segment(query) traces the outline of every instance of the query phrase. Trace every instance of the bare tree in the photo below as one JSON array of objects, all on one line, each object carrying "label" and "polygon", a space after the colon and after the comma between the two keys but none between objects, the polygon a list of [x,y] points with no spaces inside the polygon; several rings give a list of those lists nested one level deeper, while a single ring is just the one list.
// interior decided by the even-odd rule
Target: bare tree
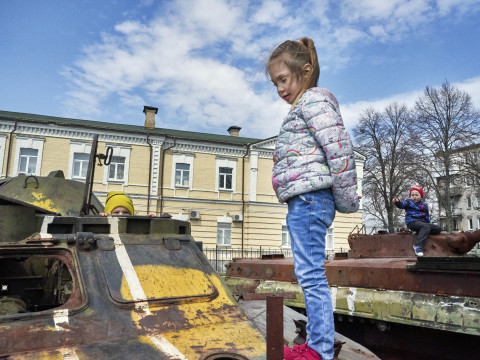
[{"label": "bare tree", "polygon": [[431,186],[435,189],[436,195],[439,202],[439,206],[445,210],[447,222],[447,231],[451,231],[452,227],[451,204],[452,204],[450,187],[454,182],[455,178],[461,175],[458,171],[454,170],[454,149],[473,143],[479,134],[478,114],[473,107],[469,94],[460,90],[455,86],[446,81],[438,88],[426,87],[423,95],[415,103],[415,115],[410,127],[412,144],[417,148],[418,158],[417,162],[419,170],[423,172],[430,181]]},{"label": "bare tree", "polygon": [[394,103],[387,106],[383,112],[379,112],[371,108],[364,110],[360,116],[359,123],[353,130],[356,147],[366,158],[364,169],[363,192],[365,200],[364,205],[364,212],[372,218],[378,221],[391,232],[403,223],[399,218],[399,214],[394,205],[392,199],[408,189],[409,182],[414,175],[411,166],[414,157],[408,141],[408,127],[410,123],[410,113],[406,106]]},{"label": "bare tree", "polygon": [[469,183],[469,185],[472,185],[476,191],[480,193],[480,144],[476,144],[470,146],[463,149],[464,163],[463,170]]}]

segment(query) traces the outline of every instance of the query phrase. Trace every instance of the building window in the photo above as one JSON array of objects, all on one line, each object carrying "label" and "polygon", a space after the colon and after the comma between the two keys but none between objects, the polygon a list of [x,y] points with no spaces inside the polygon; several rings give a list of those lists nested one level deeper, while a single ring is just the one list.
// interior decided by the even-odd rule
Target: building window
[{"label": "building window", "polygon": [[3,163],[5,155],[6,136],[7,135],[1,134],[0,135],[0,176],[4,176],[3,172],[2,174],[3,168]]},{"label": "building window", "polygon": [[468,196],[467,199],[467,207],[470,209],[472,206],[472,201],[471,196]]},{"label": "building window", "polygon": [[19,158],[18,173],[29,174],[36,174],[36,170],[38,155],[38,150],[29,148],[21,148],[20,151]]},{"label": "building window", "polygon": [[43,144],[46,139],[40,138],[33,138],[18,136],[16,140],[16,146],[14,166],[13,173],[17,174],[21,173],[26,174],[40,175],[41,171],[41,167],[43,148]]},{"label": "building window", "polygon": [[473,230],[473,219],[471,218],[468,219],[469,226],[469,230]]},{"label": "building window", "polygon": [[477,207],[480,208],[480,197],[477,197]]},{"label": "building window", "polygon": [[331,227],[327,229],[326,238],[326,250],[333,250],[334,248],[334,229],[335,228]]},{"label": "building window", "polygon": [[451,212],[454,213],[457,207],[456,201],[455,198],[452,198],[451,201]]},{"label": "building window", "polygon": [[452,219],[453,230],[457,231],[458,229],[458,222],[455,218],[453,221]]},{"label": "building window", "polygon": [[181,163],[177,163],[175,169],[175,186],[177,186],[188,187],[190,182],[190,166],[189,164]]},{"label": "building window", "polygon": [[231,246],[231,223],[218,223],[217,226],[217,245],[220,246]]},{"label": "building window", "polygon": [[85,179],[87,174],[88,164],[90,155],[85,153],[74,153],[73,160],[72,178],[78,178]]},{"label": "building window", "polygon": [[105,185],[109,182],[114,182],[121,183],[128,186],[129,169],[131,148],[130,146],[110,144],[106,143],[105,148],[112,147],[113,151],[111,161],[109,166],[105,166],[104,175],[104,179],[103,181]]},{"label": "building window", "polygon": [[233,170],[232,168],[224,167],[220,167],[219,170],[219,189],[222,190],[232,190],[232,178]]},{"label": "building window", "polygon": [[187,153],[182,153],[178,152],[173,154],[172,163],[172,171],[171,184],[172,188],[175,187],[193,189],[194,165],[195,154]]},{"label": "building window", "polygon": [[480,229],[480,218],[477,218],[478,222],[477,227],[477,229]]},{"label": "building window", "polygon": [[282,248],[291,248],[290,236],[289,233],[288,229],[286,225],[282,225]]},{"label": "building window", "polygon": [[215,191],[235,191],[236,187],[236,171],[237,159],[233,158],[217,156],[216,159],[216,171],[217,177],[215,183]]},{"label": "building window", "polygon": [[117,156],[112,156],[112,158],[109,167],[109,171],[108,180],[111,181],[124,181],[125,177],[125,157]]}]

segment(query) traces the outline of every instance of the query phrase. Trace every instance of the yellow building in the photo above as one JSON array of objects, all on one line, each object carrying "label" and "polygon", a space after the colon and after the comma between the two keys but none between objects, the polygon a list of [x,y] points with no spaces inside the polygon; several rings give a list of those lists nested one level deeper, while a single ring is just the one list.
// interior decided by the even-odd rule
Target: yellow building
[{"label": "yellow building", "polygon": [[[108,146],[113,148],[113,156],[110,165],[96,168],[93,189],[96,196],[103,202],[108,191],[121,190],[128,194],[134,202],[136,215],[170,213],[174,218],[190,220],[194,239],[203,242],[204,246],[239,247],[289,248],[289,240],[285,220],[287,209],[285,204],[279,204],[271,185],[272,161],[275,138],[259,139],[239,137],[240,127],[232,126],[228,129],[229,135],[221,135],[156,128],[155,123],[156,108],[144,107],[145,126],[126,125],[12,112],[0,111],[0,179],[22,173],[44,176],[55,170],[62,170],[66,178],[81,181],[85,180],[92,139],[95,134],[99,135],[98,153],[105,153]],[[327,236],[327,249],[337,251],[348,249],[347,236],[357,226],[362,226],[362,210],[353,214],[338,214]],[[364,157],[356,152],[359,189],[361,194]]]}]

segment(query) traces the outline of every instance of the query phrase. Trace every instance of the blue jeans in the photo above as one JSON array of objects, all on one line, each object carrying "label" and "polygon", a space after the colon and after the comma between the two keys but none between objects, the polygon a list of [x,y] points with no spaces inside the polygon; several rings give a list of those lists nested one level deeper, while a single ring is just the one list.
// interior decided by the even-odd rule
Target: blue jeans
[{"label": "blue jeans", "polygon": [[296,275],[299,283],[303,290],[308,321],[306,328],[308,338],[308,346],[314,350],[325,360],[333,359],[334,355],[333,347],[335,334],[332,304],[324,267],[326,258],[325,251],[325,240],[327,228],[331,226],[335,216],[335,207],[331,189],[320,190],[296,196],[288,200],[287,226],[289,231]]}]

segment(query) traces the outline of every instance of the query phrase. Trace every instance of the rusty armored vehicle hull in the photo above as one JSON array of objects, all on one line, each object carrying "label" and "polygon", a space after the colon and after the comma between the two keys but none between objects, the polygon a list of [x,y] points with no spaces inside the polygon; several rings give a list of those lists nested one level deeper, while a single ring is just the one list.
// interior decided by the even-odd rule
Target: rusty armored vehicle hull
[{"label": "rusty armored vehicle hull", "polygon": [[1,237],[0,252],[0,357],[12,359],[265,359],[265,340],[261,334],[242,312],[221,279],[211,267],[191,237],[189,223],[165,218],[130,217],[120,218],[80,217],[61,217],[35,214],[27,209],[23,211],[16,205],[0,205],[1,218],[13,213],[25,224],[37,223],[36,231],[24,238]]},{"label": "rusty armored vehicle hull", "polygon": [[[480,339],[480,258],[468,253],[480,240],[480,230],[471,233],[443,234],[428,237],[423,257],[416,258],[412,247],[416,235],[408,233],[367,235],[359,233],[349,235],[350,251],[326,262],[325,267],[335,313],[336,330],[367,347],[383,359],[480,359],[480,348],[476,345]],[[264,292],[277,292],[285,297],[285,304],[297,308],[304,308],[303,293],[297,283],[291,258],[274,257],[259,259],[239,259],[232,262],[227,269],[227,282],[238,296],[253,298]]]},{"label": "rusty armored vehicle hull", "polygon": [[224,282],[211,266],[191,236],[190,223],[173,219],[167,214],[157,218],[135,216],[119,217],[107,217],[97,216],[104,208],[92,192],[91,181],[97,159],[108,161],[108,156],[96,154],[97,140],[95,136],[85,184],[65,179],[60,171],[46,176],[21,176],[0,180],[0,358],[5,359],[225,359],[266,359],[266,341],[262,334],[241,309]]}]

